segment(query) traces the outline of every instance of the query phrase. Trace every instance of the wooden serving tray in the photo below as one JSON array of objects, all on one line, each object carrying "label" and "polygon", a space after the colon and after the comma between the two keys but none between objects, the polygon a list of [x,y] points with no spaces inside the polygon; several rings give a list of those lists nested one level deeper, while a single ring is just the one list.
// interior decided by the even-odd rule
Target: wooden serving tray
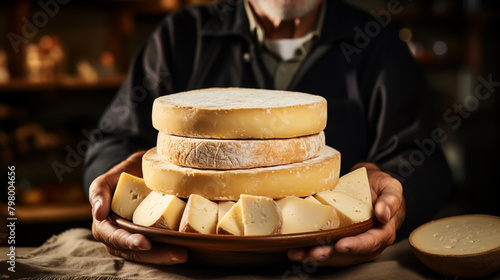
[{"label": "wooden serving tray", "polygon": [[143,234],[152,240],[157,242],[181,246],[188,250],[190,260],[200,261],[207,264],[226,265],[259,265],[287,261],[286,253],[288,249],[324,245],[335,242],[344,237],[356,235],[366,231],[373,227],[376,222],[374,217],[365,221],[351,225],[339,228],[327,230],[303,233],[257,236],[239,236],[210,234],[188,233],[158,228],[141,226],[124,219],[112,212],[107,218],[118,226],[130,232]]}]

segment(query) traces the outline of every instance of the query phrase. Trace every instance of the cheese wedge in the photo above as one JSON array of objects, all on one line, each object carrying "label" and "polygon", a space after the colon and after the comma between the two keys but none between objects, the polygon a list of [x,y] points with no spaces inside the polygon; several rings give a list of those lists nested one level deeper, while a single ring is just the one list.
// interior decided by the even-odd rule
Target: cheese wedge
[{"label": "cheese wedge", "polygon": [[304,200],[314,203],[319,204],[323,204],[313,196],[307,196],[309,197],[305,197]]},{"label": "cheese wedge", "polygon": [[241,200],[232,206],[230,210],[221,218],[217,226],[217,234],[243,235],[244,235],[244,227],[242,219],[242,215]]},{"label": "cheese wedge", "polygon": [[124,172],[122,172],[119,178],[112,200],[111,205],[111,209],[117,214],[123,218],[130,220],[132,220],[133,214],[135,210],[138,206],[146,197],[151,191],[145,184],[143,179]]},{"label": "cheese wedge", "polygon": [[186,198],[191,194],[197,194],[211,200],[238,200],[241,194],[257,195],[264,196],[274,199],[290,196],[308,196],[324,190],[332,189],[337,184],[340,168],[340,153],[327,145],[322,151],[320,156],[312,159],[297,163],[271,167],[231,170],[209,170],[181,167],[164,160],[158,155],[155,148],[148,151],[143,157],[142,165],[144,178],[147,186],[151,189],[160,192]]},{"label": "cheese wedge", "polygon": [[223,216],[232,208],[235,203],[234,201],[233,201],[219,201],[218,204],[218,221],[219,223]]},{"label": "cheese wedge", "polygon": [[327,101],[323,97],[304,93],[285,91],[257,89],[229,88],[208,88],[167,95],[159,97],[154,100],[152,112],[152,124],[159,131],[174,135],[201,138],[232,139],[249,139],[290,138],[315,134],[323,131],[326,126],[327,116]]},{"label": "cheese wedge", "polygon": [[355,197],[368,204],[372,205],[371,190],[368,178],[367,171],[365,167],[361,167],[346,174],[339,178],[338,184],[334,188],[335,191],[342,191],[347,193]]},{"label": "cheese wedge", "polygon": [[371,204],[367,204],[360,200],[344,192],[336,191],[324,191],[313,196],[322,203],[324,204],[333,206],[336,210],[340,220],[340,227],[364,221],[374,216],[373,208]]},{"label": "cheese wedge", "polygon": [[169,229],[177,231],[179,228],[180,221],[186,205],[186,203],[180,199],[172,195],[166,195],[152,191],[141,203],[134,212],[133,217],[133,223],[145,226],[149,226]]},{"label": "cheese wedge", "polygon": [[335,210],[332,206],[320,204],[319,201],[314,202],[296,197],[288,197],[281,199],[276,202],[280,209],[283,221],[282,228],[282,233],[286,234],[308,232],[330,229],[340,226],[340,222],[338,218],[335,214]]},{"label": "cheese wedge", "polygon": [[269,235],[280,234],[281,232],[283,222],[280,210],[278,206],[274,200],[267,197],[259,196],[255,196],[242,194],[238,203],[241,203],[241,213],[245,236],[252,235]]},{"label": "cheese wedge", "polygon": [[294,138],[278,139],[240,139],[236,140],[228,139],[206,139],[187,137],[174,136],[163,132],[159,132],[157,140],[157,152],[164,159],[176,165],[204,169],[235,169],[274,166],[299,162],[319,156],[321,151],[325,145],[325,139],[324,132],[312,135]]},{"label": "cheese wedge", "polygon": [[181,232],[192,232],[206,234],[215,234],[216,230],[218,210],[218,204],[200,196],[195,194],[190,195],[181,220],[179,230]]}]

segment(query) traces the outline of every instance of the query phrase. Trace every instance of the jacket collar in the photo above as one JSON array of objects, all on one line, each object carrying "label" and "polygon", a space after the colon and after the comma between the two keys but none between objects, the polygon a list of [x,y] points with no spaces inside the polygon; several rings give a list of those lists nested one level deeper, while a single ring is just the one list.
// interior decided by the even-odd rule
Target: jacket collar
[{"label": "jacket collar", "polygon": [[[234,5],[229,2],[217,2],[212,4],[213,10],[213,16],[201,31],[201,35],[206,36],[242,36],[250,39],[252,36],[250,32],[250,27],[246,13],[243,0],[238,0]],[[353,39],[355,33],[353,29],[356,25],[356,21],[348,16],[345,12],[349,7],[343,1],[337,0],[323,0],[328,1],[326,14],[321,31],[321,37],[318,44],[328,44],[340,41]]]}]

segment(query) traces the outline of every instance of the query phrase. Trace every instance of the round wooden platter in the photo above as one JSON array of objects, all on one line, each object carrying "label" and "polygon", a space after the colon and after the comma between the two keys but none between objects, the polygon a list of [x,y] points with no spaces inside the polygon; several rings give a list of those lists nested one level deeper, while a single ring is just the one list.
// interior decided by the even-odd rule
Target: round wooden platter
[{"label": "round wooden platter", "polygon": [[[355,224],[339,228],[328,230],[304,233],[257,236],[241,236],[193,233],[179,232],[171,230],[138,225],[120,217],[114,213],[110,213],[108,219],[120,227],[130,232],[143,234],[152,240],[158,242],[185,247],[190,252],[195,253],[197,259],[208,260],[212,263],[225,264],[239,264],[243,262],[247,265],[249,260],[253,263],[261,261],[269,262],[268,257],[278,262],[277,256],[285,256],[288,249],[323,245],[335,242],[344,237],[356,235],[366,231],[374,226],[376,222],[374,218]],[[254,258],[257,254],[258,258]]]}]

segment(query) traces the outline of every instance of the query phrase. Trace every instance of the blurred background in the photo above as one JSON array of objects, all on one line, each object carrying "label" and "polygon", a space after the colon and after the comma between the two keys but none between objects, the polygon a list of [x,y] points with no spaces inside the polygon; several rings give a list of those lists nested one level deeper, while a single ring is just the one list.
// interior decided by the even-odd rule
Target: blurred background
[{"label": "blurred background", "polygon": [[[209,0],[2,0],[0,4],[0,157],[2,178],[7,178],[8,166],[16,167],[16,246],[37,246],[51,236],[71,227],[91,227],[90,207],[82,186],[83,155],[88,145],[88,138],[96,125],[99,117],[118,89],[134,54],[165,15],[184,6],[214,2]],[[500,2],[491,0],[415,0],[411,1],[349,0],[353,5],[380,14],[396,2],[400,3],[401,11],[390,16],[390,23],[397,28],[401,40],[407,43],[426,78],[434,102],[436,122],[448,136],[443,146],[453,171],[456,184],[453,198],[440,215],[467,213],[483,213],[500,215],[500,187],[497,162],[500,156],[500,113],[498,93],[500,85],[486,86],[485,81],[500,82]],[[7,182],[0,193],[0,246],[6,246]],[[475,90],[483,84],[478,94]]]}]

